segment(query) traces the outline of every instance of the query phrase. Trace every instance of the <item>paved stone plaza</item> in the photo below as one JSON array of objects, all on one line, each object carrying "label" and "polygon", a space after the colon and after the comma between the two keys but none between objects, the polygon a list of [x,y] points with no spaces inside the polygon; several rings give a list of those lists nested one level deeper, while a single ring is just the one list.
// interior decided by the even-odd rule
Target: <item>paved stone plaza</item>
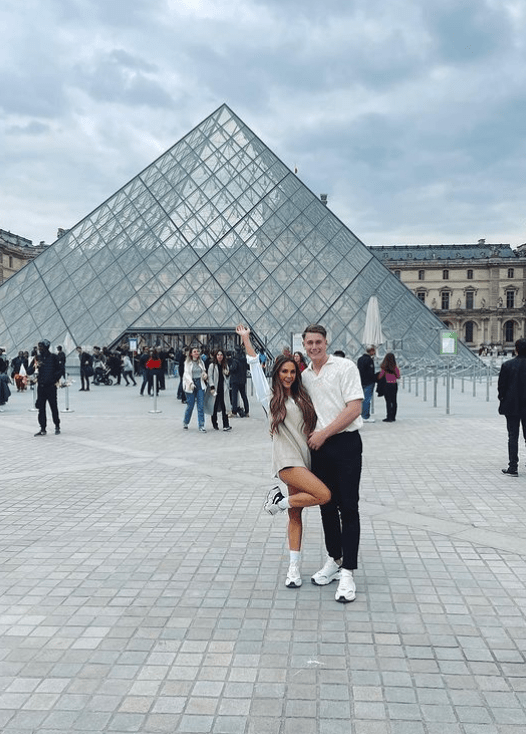
[{"label": "paved stone plaza", "polygon": [[[399,421],[366,425],[363,430],[362,537],[357,601],[345,606],[334,601],[335,586],[312,586],[309,575],[320,567],[324,554],[318,508],[306,510],[301,590],[283,587],[288,559],[284,517],[270,518],[261,509],[268,485],[269,439],[262,410],[253,404],[250,419],[233,419],[233,432],[198,433],[195,415],[188,433],[182,431],[183,406],[175,398],[175,379],[157,401],[161,413],[151,413],[154,400],[138,396],[138,387],[94,387],[89,394],[70,388],[70,413],[62,413],[62,434],[33,438],[38,426],[30,394],[14,394],[0,415],[1,465],[0,730],[5,734],[33,734],[157,732],[235,734],[524,734],[526,727],[526,455],[523,447],[519,479],[500,474],[507,463],[505,422],[496,410],[495,383],[488,403],[481,384],[476,398],[456,381],[450,416],[445,414],[442,386],[437,409],[407,388],[399,394]],[[376,407],[376,419],[384,418],[383,404]]]}]

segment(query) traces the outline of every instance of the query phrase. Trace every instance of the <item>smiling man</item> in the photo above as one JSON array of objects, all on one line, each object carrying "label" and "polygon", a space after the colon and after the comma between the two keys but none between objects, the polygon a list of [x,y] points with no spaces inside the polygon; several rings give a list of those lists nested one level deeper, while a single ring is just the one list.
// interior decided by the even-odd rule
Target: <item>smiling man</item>
[{"label": "smiling man", "polygon": [[329,487],[332,496],[330,502],[320,507],[328,558],[322,569],[312,576],[312,584],[325,585],[339,578],[338,586],[335,596],[336,601],[346,603],[354,601],[356,594],[353,572],[357,567],[357,560],[360,534],[359,501],[359,486],[362,462],[362,445],[359,429],[362,425],[361,415],[363,394],[359,372],[355,364],[349,360],[327,354],[326,330],[323,326],[316,324],[307,327],[303,334],[303,347],[312,364],[302,373],[302,380],[311,397],[318,418],[316,429],[309,435],[308,444],[311,450],[312,472]]}]

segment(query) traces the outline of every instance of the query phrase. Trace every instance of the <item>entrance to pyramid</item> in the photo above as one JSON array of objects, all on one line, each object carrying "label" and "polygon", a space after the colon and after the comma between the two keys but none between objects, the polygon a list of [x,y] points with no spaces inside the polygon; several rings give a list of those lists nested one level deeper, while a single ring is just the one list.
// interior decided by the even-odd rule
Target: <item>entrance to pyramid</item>
[{"label": "entrance to pyramid", "polygon": [[[128,330],[111,345],[110,349],[120,348],[127,351],[141,352],[143,347],[154,348],[164,351],[171,351],[175,353],[186,348],[196,347],[210,354],[220,349],[226,353],[234,351],[241,343],[234,326],[227,328],[212,328],[164,327],[133,330]],[[258,351],[264,351],[268,353],[266,346],[266,340],[262,340],[258,335],[252,332],[252,340]]]}]

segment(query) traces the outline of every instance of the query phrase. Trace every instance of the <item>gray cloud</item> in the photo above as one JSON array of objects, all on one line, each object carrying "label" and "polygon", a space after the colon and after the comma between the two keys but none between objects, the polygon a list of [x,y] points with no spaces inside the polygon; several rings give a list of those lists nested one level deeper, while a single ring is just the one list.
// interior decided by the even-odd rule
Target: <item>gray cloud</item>
[{"label": "gray cloud", "polygon": [[94,58],[80,64],[75,68],[73,82],[76,87],[84,91],[97,101],[129,105],[145,105],[153,108],[170,106],[172,99],[157,78],[157,67],[139,56],[129,53],[122,49],[114,49],[107,53],[99,54]]},{"label": "gray cloud", "polygon": [[[300,165],[300,176],[316,193],[328,191],[331,208],[366,242],[470,240],[494,232],[497,239],[518,244],[526,239],[523,212],[525,145],[523,141],[526,18],[518,6],[493,0],[446,0],[434,5],[425,0],[337,0],[323,4],[313,0],[226,0],[220,3],[195,0],[57,0],[19,4],[9,0],[0,7],[0,21],[4,30],[0,62],[10,72],[1,76],[0,189],[6,209],[1,214],[5,227],[36,240],[53,238],[57,226],[71,226],[225,101],[289,166]],[[22,166],[25,172],[20,183],[15,182]]]}]

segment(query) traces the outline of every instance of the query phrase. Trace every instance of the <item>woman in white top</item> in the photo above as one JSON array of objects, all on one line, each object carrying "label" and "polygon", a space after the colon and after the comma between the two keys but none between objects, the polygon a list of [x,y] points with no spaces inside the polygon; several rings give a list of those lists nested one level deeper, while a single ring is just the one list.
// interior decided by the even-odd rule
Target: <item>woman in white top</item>
[{"label": "woman in white top", "polygon": [[183,381],[183,388],[186,394],[186,399],[187,405],[183,421],[183,428],[187,430],[190,421],[195,403],[197,402],[198,423],[200,432],[206,433],[204,411],[204,398],[208,377],[199,349],[195,347],[190,350],[184,366]]},{"label": "woman in white top", "polygon": [[292,356],[279,355],[274,363],[272,375],[272,389],[269,388],[257,355],[250,342],[250,329],[240,324],[235,330],[244,343],[258,400],[268,408],[272,441],[272,473],[288,486],[288,497],[284,497],[278,486],[270,490],[264,505],[265,509],[273,515],[288,509],[289,519],[288,534],[290,554],[290,563],[285,585],[292,588],[301,586],[302,581],[299,567],[302,532],[301,512],[303,507],[327,504],[331,497],[329,489],[310,470],[310,454],[306,439],[316,426],[316,415],[311,400],[302,384],[298,368]]}]

